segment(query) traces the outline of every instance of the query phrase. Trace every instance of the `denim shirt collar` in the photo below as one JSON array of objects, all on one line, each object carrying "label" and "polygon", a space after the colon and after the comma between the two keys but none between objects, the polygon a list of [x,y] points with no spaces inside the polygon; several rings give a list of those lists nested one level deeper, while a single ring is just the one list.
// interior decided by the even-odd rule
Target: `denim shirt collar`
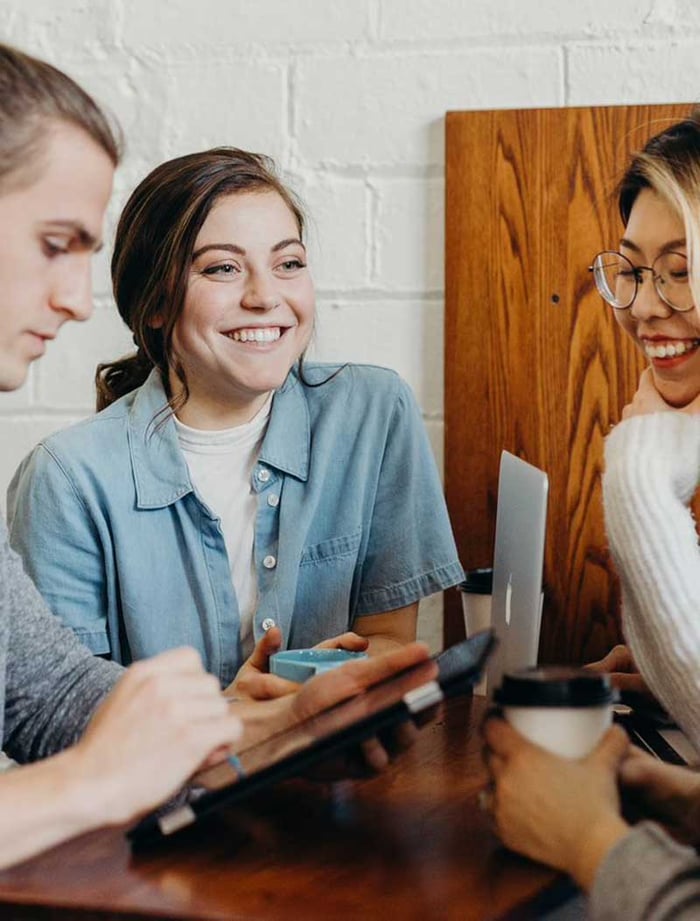
[{"label": "denim shirt collar", "polygon": [[293,368],[282,386],[274,395],[270,418],[260,454],[259,460],[265,464],[304,481],[308,480],[311,437],[310,417],[307,399],[295,368]]},{"label": "denim shirt collar", "polygon": [[[187,465],[180,449],[176,429],[168,408],[160,371],[155,367],[145,382],[136,392],[128,416],[128,442],[136,488],[137,506],[144,509],[165,507],[174,503],[193,490]],[[270,418],[259,457],[261,462],[304,481],[308,478],[310,447],[310,421],[307,400],[295,371],[291,371],[281,388],[275,393]]]},{"label": "denim shirt collar", "polygon": [[169,408],[159,369],[154,368],[143,385],[137,390],[129,411],[128,424],[128,440],[137,498],[137,506],[143,509],[166,507],[193,490],[186,462],[179,446],[176,429]]}]

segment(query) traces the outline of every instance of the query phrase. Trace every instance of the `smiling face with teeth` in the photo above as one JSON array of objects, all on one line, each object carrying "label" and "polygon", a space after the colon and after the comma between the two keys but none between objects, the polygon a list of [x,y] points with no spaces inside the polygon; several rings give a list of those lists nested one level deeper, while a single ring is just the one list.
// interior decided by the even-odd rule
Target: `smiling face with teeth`
[{"label": "smiling face with teeth", "polygon": [[[656,388],[667,403],[677,407],[685,406],[700,394],[700,318],[697,309],[682,313],[673,311],[659,298],[647,271],[631,308],[614,311],[615,319],[643,351],[650,362]],[[633,205],[619,250],[636,266],[651,266],[660,254],[671,251],[686,254],[686,234],[683,221],[663,198],[649,187],[640,191]]]},{"label": "smiling face with teeth", "polygon": [[[173,350],[185,373],[190,395],[177,414],[184,423],[196,428],[222,429],[249,421],[266,401],[270,393],[280,387],[309,342],[314,322],[315,298],[305,250],[295,216],[278,192],[265,189],[224,195],[214,204],[201,228],[195,242],[184,307],[174,329]],[[181,393],[181,383],[171,370],[170,384],[173,394]]]}]

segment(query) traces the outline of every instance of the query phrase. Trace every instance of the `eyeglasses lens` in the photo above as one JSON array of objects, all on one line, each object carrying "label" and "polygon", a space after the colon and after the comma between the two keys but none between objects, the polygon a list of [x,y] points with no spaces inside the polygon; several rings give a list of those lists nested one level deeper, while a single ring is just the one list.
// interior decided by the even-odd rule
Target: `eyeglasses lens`
[{"label": "eyeglasses lens", "polygon": [[624,308],[630,306],[635,296],[637,282],[634,267],[630,261],[621,254],[614,252],[602,252],[596,256],[593,267],[596,286],[602,297],[613,307]]},{"label": "eyeglasses lens", "polygon": [[684,255],[671,252],[664,254],[657,259],[654,264],[656,290],[661,298],[670,306],[677,311],[686,311],[693,308],[693,297],[689,282],[687,259]]},{"label": "eyeglasses lens", "polygon": [[[606,251],[597,255],[593,264],[593,273],[597,289],[606,302],[615,308],[622,309],[630,307],[636,298],[638,286],[644,283],[643,273],[650,271],[643,267],[636,267],[621,253]],[[689,282],[687,259],[683,254],[669,252],[661,255],[655,260],[652,271],[654,284],[657,293],[663,302],[676,311],[687,311],[693,308],[693,297]]]}]

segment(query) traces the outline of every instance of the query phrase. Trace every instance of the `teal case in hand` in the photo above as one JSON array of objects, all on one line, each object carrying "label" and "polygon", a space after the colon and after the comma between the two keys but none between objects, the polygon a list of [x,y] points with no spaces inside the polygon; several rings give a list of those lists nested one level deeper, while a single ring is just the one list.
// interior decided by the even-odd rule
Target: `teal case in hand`
[{"label": "teal case in hand", "polygon": [[272,655],[269,660],[270,672],[278,676],[295,682],[302,683],[315,675],[328,671],[353,660],[367,658],[367,654],[363,652],[353,652],[341,649],[315,649],[314,648],[282,651]]}]

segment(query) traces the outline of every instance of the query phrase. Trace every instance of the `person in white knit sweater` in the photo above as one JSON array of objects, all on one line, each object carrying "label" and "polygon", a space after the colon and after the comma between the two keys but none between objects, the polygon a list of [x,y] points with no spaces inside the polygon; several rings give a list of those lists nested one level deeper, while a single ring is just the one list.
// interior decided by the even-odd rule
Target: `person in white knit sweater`
[{"label": "person in white knit sweater", "polygon": [[[630,673],[629,681],[642,681],[700,749],[700,552],[690,504],[700,477],[700,311],[700,271],[700,111],[654,137],[632,161],[619,187],[619,208],[625,230],[617,250],[604,251],[594,258],[592,269],[599,292],[614,311],[615,318],[650,360],[633,398],[607,440],[603,486],[607,532],[623,589],[623,628],[628,647],[617,647],[602,664]],[[501,719],[490,719],[485,726],[486,758],[493,786],[492,809],[497,829],[510,848],[569,872],[591,895],[589,908],[592,918],[659,919],[700,918],[700,862],[694,848],[681,846],[656,824],[644,821],[633,829],[621,815],[619,787],[634,790],[645,812],[688,845],[700,844],[700,780],[695,772],[663,764],[631,747],[620,729],[611,729],[593,754],[583,761],[565,761],[528,743]]]}]

